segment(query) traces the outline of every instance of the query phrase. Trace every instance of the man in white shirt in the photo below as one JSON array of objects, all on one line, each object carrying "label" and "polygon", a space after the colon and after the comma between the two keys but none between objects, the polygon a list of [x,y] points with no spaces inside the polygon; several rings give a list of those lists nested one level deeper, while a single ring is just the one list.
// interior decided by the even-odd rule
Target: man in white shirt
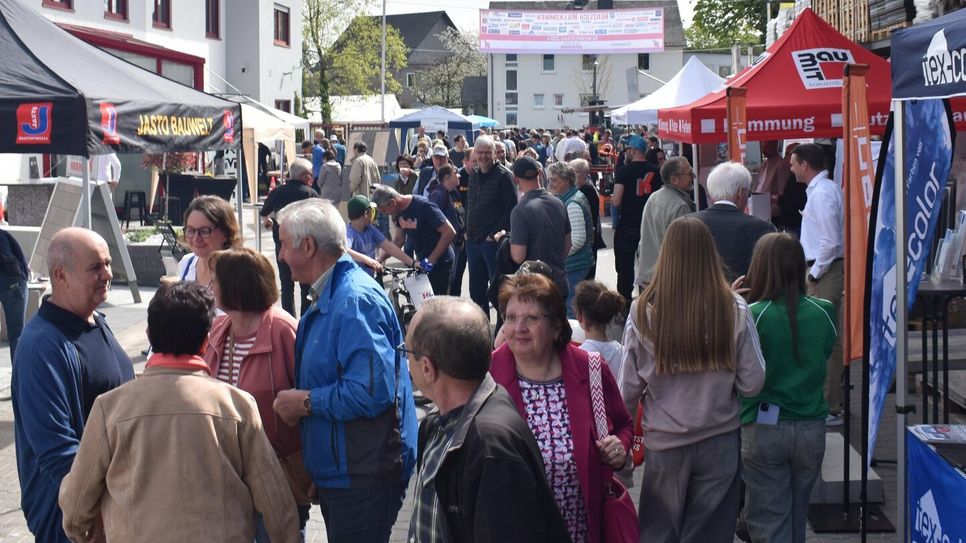
[{"label": "man in white shirt", "polygon": [[[566,138],[559,143],[555,152],[555,158],[559,161],[564,161],[570,158],[579,158],[576,154],[588,149],[586,145],[579,137],[576,130],[572,129],[568,129]],[[567,155],[574,155],[569,157]]]},{"label": "man in white shirt", "polygon": [[92,177],[98,181],[103,181],[108,183],[112,192],[113,192],[119,183],[122,167],[116,153],[107,153],[109,154],[99,155],[92,158],[92,167],[94,170]]},{"label": "man in white shirt", "polygon": [[842,401],[841,379],[843,368],[843,354],[841,344],[841,304],[843,296],[844,216],[844,197],[840,185],[829,178],[825,165],[825,157],[822,148],[815,144],[805,144],[797,147],[792,153],[790,168],[798,182],[806,184],[807,202],[802,213],[801,240],[808,266],[807,287],[810,295],[831,301],[838,309],[837,327],[839,333],[829,360],[826,381],[826,396],[830,413],[827,420],[828,425],[842,425],[841,413]]}]

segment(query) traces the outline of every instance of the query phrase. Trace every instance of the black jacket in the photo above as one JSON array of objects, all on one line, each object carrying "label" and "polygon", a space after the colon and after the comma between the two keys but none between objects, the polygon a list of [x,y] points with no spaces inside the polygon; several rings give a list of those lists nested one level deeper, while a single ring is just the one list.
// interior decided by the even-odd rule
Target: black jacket
[{"label": "black jacket", "polygon": [[468,184],[467,199],[464,203],[466,210],[466,225],[468,240],[473,241],[482,241],[497,232],[510,229],[510,213],[517,202],[517,193],[511,172],[501,165],[495,164],[488,172],[484,173],[477,167],[472,170]]},{"label": "black jacket", "polygon": [[700,219],[711,231],[717,249],[726,268],[725,272],[730,282],[747,273],[755,245],[760,237],[776,230],[772,224],[739,211],[735,206],[717,203],[707,209],[693,214],[696,218]]},{"label": "black jacket", "polygon": [[[570,542],[570,537],[546,479],[541,453],[529,428],[506,391],[487,374],[469,402],[464,406],[458,427],[433,479],[438,496],[440,513],[445,514],[449,542],[548,543]],[[419,430],[420,471],[427,430],[438,415],[429,414],[422,422]]]}]

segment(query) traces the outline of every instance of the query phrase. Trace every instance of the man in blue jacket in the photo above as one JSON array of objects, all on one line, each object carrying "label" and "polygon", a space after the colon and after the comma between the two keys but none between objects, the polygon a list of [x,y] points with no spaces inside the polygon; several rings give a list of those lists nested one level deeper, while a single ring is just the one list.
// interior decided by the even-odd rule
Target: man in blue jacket
[{"label": "man in blue jacket", "polygon": [[345,226],[337,209],[326,200],[308,199],[290,204],[279,213],[280,258],[290,266],[294,280],[311,284],[312,305],[301,317],[296,340],[296,389],[278,393],[274,409],[288,424],[301,424],[305,466],[314,479],[330,543],[387,543],[414,467],[417,426],[408,365],[400,346],[404,340],[397,317],[383,289],[346,254]]},{"label": "man in blue jacket", "polygon": [[96,308],[106,300],[112,277],[110,251],[104,239],[93,231],[80,228],[67,228],[57,233],[50,242],[47,259],[52,292],[25,327],[20,345],[13,362],[12,387],[17,465],[21,491],[21,503],[28,527],[38,541],[58,543],[69,541],[62,528],[62,512],[58,505],[58,492],[63,478],[69,471],[76,455],[86,421],[96,397],[134,378],[133,366]]}]

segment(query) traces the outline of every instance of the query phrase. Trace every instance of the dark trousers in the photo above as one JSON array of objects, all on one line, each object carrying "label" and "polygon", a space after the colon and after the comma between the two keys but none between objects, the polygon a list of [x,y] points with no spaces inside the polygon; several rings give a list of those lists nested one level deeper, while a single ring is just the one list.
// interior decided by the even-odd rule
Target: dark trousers
[{"label": "dark trousers", "polygon": [[18,276],[0,277],[0,301],[2,305],[7,327],[7,332],[10,348],[11,363],[13,362],[19,339],[24,326],[27,294],[27,281]]},{"label": "dark trousers", "polygon": [[389,487],[337,489],[329,488],[319,488],[318,492],[329,543],[387,543],[405,496],[407,485],[403,482]]},{"label": "dark trousers", "polygon": [[455,258],[450,278],[449,295],[459,297],[462,295],[462,286],[463,278],[467,265],[466,244],[462,244],[458,250],[454,245]]},{"label": "dark trousers", "polygon": [[496,263],[497,243],[490,241],[467,241],[466,246],[467,266],[469,273],[469,286],[471,299],[483,309],[484,313],[489,314],[489,303],[487,299],[487,289],[496,271]]},{"label": "dark trousers", "polygon": [[454,260],[438,262],[432,267],[434,268],[427,274],[429,278],[434,294],[445,295],[449,292],[450,284],[450,278],[453,267]]},{"label": "dark trousers", "polygon": [[[276,243],[276,255],[277,265],[280,283],[280,297],[283,310],[287,312],[295,318],[299,318],[294,309],[294,281],[291,274],[291,269],[288,264],[278,259],[279,247]],[[300,314],[304,314],[309,305],[308,295],[310,290],[311,285],[300,282]]]},{"label": "dark trousers", "polygon": [[617,291],[624,296],[628,303],[633,299],[633,292],[635,276],[636,253],[640,240],[639,235],[635,236],[619,231],[615,233],[614,243],[615,268],[617,275]]}]

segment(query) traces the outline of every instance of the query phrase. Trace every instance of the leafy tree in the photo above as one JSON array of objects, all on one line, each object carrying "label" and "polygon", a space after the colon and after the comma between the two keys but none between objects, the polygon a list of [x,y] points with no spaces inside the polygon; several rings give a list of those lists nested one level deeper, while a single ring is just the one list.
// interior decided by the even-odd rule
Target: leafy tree
[{"label": "leafy tree", "polygon": [[[330,95],[371,95],[380,93],[381,51],[381,18],[357,14],[366,13],[371,6],[373,0],[303,0],[303,95],[307,97],[314,96],[320,99],[323,122],[331,123]],[[387,24],[386,45],[386,93],[398,92],[401,86],[391,75],[391,71],[406,67],[408,51],[398,30]]]},{"label": "leafy tree", "polygon": [[759,0],[697,0],[694,9],[694,17],[691,25],[684,33],[689,48],[702,49],[727,48],[735,44],[751,45],[764,43],[765,27],[765,6],[771,7],[771,4],[765,4]]},{"label": "leafy tree", "polygon": [[479,50],[478,36],[472,33],[462,32],[448,27],[439,37],[447,54],[441,56],[433,67],[417,73],[413,95],[418,101],[428,105],[437,105],[450,108],[461,106],[462,82],[467,77],[485,75],[487,67],[486,58]]}]

